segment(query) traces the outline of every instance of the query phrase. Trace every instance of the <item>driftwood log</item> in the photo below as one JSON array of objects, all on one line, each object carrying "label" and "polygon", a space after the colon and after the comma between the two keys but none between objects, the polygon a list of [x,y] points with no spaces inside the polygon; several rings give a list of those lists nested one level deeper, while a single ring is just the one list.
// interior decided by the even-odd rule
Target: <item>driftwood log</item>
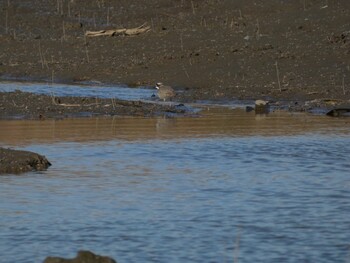
[{"label": "driftwood log", "polygon": [[104,30],[96,31],[86,31],[85,36],[89,37],[108,36],[127,36],[138,35],[146,32],[150,30],[150,26],[144,24],[140,26],[135,28],[125,29],[127,28],[119,29]]}]

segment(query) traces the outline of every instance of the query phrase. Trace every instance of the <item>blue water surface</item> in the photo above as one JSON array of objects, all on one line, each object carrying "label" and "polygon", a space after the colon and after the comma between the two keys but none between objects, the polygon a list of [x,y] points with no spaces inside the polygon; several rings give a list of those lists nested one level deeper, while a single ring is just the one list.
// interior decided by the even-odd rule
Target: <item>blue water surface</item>
[{"label": "blue water surface", "polygon": [[17,176],[9,175],[0,176],[0,240],[1,262],[41,262],[48,256],[74,257],[78,250],[87,249],[99,254],[111,256],[119,262],[316,262],[348,262],[350,247],[350,137],[341,135],[306,135],[267,137],[230,137],[193,138],[170,140],[143,140],[125,141],[120,139],[92,142],[58,142],[50,144],[34,144],[22,148],[45,154],[49,160],[54,160],[54,164],[48,171]]}]

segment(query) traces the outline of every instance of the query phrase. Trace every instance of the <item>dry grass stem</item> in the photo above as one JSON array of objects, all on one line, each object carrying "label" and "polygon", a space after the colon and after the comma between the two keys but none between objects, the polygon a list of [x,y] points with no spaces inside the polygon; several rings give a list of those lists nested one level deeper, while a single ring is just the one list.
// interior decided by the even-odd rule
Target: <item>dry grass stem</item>
[{"label": "dry grass stem", "polygon": [[83,28],[83,34],[84,44],[86,47],[87,43],[86,33]]},{"label": "dry grass stem", "polygon": [[110,16],[109,11],[110,13],[109,9],[110,10],[108,7],[107,12],[107,26],[109,26]]},{"label": "dry grass stem", "polygon": [[43,69],[44,67],[44,62],[42,52],[41,46],[41,42],[39,40],[39,54],[42,67]]},{"label": "dry grass stem", "polygon": [[183,35],[182,31],[180,35],[180,39],[181,51],[185,50],[184,49],[183,44]]},{"label": "dry grass stem", "polygon": [[278,63],[277,60],[275,64],[276,68],[276,72],[278,83],[279,88],[280,92],[282,92],[280,80],[279,73]]},{"label": "dry grass stem", "polygon": [[195,9],[193,1],[191,1],[191,3],[193,15],[195,15]]},{"label": "dry grass stem", "polygon": [[190,79],[190,77],[184,65],[183,64],[183,68],[185,75],[186,73],[187,78]]},{"label": "dry grass stem", "polygon": [[7,33],[8,35],[8,10],[6,10],[5,26],[6,35]]},{"label": "dry grass stem", "polygon": [[89,54],[88,53],[88,49],[86,45],[85,48],[85,52],[88,64],[89,62],[90,64]]},{"label": "dry grass stem", "polygon": [[45,55],[44,53],[42,57],[43,57],[44,66],[45,65],[48,70],[49,68],[48,63],[45,57]]},{"label": "dry grass stem", "polygon": [[55,96],[53,92],[51,92],[52,103],[55,105],[57,105]]},{"label": "dry grass stem", "polygon": [[66,34],[65,29],[65,25],[64,20],[62,24],[63,36],[63,40],[66,40]]},{"label": "dry grass stem", "polygon": [[71,15],[70,1],[69,3],[68,1],[68,17],[72,16]]},{"label": "dry grass stem", "polygon": [[61,0],[60,3],[61,15],[65,14],[64,13],[63,8],[63,0]]}]

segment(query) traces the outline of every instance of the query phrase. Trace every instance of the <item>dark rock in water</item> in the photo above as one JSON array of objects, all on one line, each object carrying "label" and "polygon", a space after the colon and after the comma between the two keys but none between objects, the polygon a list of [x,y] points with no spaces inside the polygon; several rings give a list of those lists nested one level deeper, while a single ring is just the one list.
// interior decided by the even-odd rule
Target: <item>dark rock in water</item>
[{"label": "dark rock in water", "polygon": [[114,259],[110,258],[111,257],[97,255],[89,251],[79,251],[76,257],[72,259],[67,259],[56,257],[47,257],[43,263],[117,263]]},{"label": "dark rock in water", "polygon": [[0,146],[0,174],[15,174],[32,171],[38,171],[45,170],[52,164],[45,158],[47,157],[32,152],[26,151],[21,151],[9,149],[1,148]]},{"label": "dark rock in water", "polygon": [[350,117],[350,108],[340,108],[338,109],[333,109],[326,113],[326,115],[334,117]]},{"label": "dark rock in water", "polygon": [[251,112],[255,110],[255,108],[251,106],[246,106],[246,112]]}]

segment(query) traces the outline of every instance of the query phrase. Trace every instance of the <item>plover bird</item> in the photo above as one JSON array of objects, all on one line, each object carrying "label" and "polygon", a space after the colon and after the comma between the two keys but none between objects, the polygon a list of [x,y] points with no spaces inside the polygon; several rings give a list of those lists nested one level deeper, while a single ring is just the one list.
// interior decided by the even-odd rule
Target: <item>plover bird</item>
[{"label": "plover bird", "polygon": [[172,87],[163,85],[163,83],[159,82],[160,83],[156,83],[156,87],[154,88],[158,89],[158,97],[164,101],[168,99],[171,100],[176,94]]}]

